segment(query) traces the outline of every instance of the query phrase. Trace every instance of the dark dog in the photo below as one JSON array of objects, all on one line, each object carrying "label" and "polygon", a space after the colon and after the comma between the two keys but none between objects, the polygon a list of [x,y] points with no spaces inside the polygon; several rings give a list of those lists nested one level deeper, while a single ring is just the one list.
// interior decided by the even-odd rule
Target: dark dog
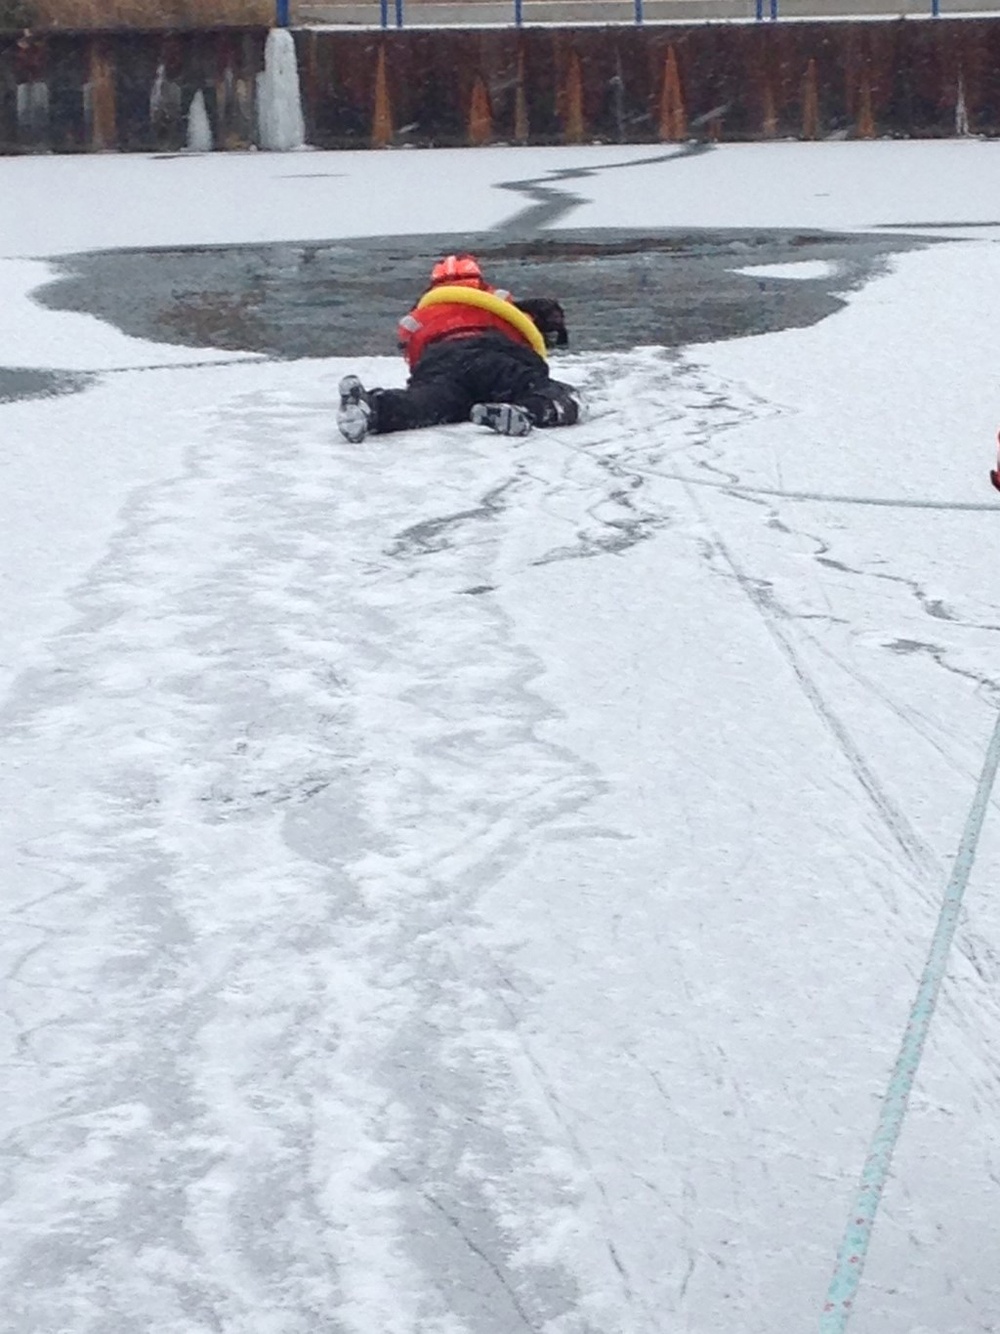
[{"label": "dark dog", "polygon": [[569,341],[568,332],[565,321],[565,313],[559,301],[548,298],[528,298],[514,302],[518,309],[529,316],[542,334],[546,344],[550,348],[567,346]]}]

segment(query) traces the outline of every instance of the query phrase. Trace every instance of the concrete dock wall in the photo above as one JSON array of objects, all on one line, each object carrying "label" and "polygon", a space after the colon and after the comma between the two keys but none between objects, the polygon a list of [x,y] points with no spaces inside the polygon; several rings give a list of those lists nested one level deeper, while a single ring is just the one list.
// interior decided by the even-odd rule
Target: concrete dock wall
[{"label": "concrete dock wall", "polygon": [[[677,25],[375,30],[300,29],[294,33],[308,142],[318,147],[454,146],[496,143],[674,142],[693,137],[726,141],[839,137],[1000,135],[1000,18]],[[255,142],[255,101],[267,30],[263,27],[221,27],[202,30],[0,33],[0,151],[177,150],[186,147],[191,106],[199,92],[216,148],[243,148]]]},{"label": "concrete dock wall", "polygon": [[899,136],[931,137],[1000,133],[1000,19],[677,25],[338,33],[314,29],[296,34],[310,142],[324,146],[420,144],[652,142],[701,137],[723,140]]},{"label": "concrete dock wall", "polygon": [[177,151],[188,144],[188,120],[198,93],[211,123],[216,148],[248,148],[256,138],[256,79],[262,69],[266,28],[179,31],[175,32],[57,33],[0,36],[0,151]]}]

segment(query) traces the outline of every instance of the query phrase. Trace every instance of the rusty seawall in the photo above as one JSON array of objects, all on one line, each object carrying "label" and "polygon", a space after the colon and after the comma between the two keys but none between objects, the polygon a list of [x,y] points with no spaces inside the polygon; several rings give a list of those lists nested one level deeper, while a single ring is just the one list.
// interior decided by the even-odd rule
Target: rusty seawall
[{"label": "rusty seawall", "polygon": [[[724,141],[799,139],[1000,135],[1000,18],[960,18],[675,25],[379,30],[301,29],[294,32],[308,142],[316,147],[471,146],[487,144],[650,143],[702,138]],[[65,151],[178,151],[188,144],[188,120],[197,94],[217,149],[244,149],[257,142],[256,98],[268,29],[227,27],[183,31],[0,32],[0,152]]]}]

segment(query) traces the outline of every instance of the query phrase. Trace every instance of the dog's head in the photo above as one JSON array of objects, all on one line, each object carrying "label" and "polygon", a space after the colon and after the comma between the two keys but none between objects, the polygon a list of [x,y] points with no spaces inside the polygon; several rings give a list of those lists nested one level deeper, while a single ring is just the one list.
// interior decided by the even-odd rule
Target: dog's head
[{"label": "dog's head", "polygon": [[517,307],[530,317],[544,338],[546,345],[550,348],[567,346],[569,339],[565,319],[565,313],[560,303],[552,298],[530,298],[517,301]]}]

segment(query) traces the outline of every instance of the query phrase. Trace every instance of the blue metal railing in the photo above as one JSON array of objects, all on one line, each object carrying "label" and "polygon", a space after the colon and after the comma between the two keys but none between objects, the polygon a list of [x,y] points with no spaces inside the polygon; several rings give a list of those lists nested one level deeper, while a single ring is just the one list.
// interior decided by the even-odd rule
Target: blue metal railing
[{"label": "blue metal railing", "polygon": [[[384,30],[392,26],[401,30],[405,25],[405,0],[379,0],[380,25]],[[778,21],[780,0],[755,0],[754,16],[757,21]],[[291,0],[276,0],[276,22],[278,26],[289,26]],[[508,0],[512,5],[513,25],[521,28],[525,22],[525,0]],[[632,22],[637,26],[643,25],[646,19],[645,6],[647,0],[633,0]],[[941,17],[941,0],[924,0],[928,8],[924,11],[934,18]],[[419,22],[424,26],[428,20],[421,18]],[[886,10],[892,9],[891,0]]]}]

